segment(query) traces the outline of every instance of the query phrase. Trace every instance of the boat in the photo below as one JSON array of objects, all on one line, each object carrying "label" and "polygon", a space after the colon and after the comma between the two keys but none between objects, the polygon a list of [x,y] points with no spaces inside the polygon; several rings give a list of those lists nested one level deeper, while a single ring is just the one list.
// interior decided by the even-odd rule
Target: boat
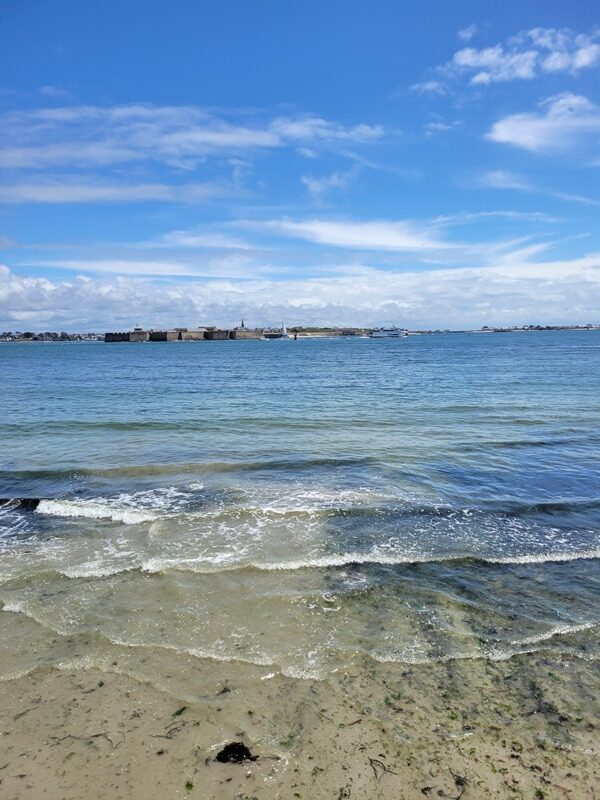
[{"label": "boat", "polygon": [[266,339],[289,339],[289,337],[285,323],[282,322],[281,327],[279,331],[268,329],[264,331],[263,336]]},{"label": "boat", "polygon": [[371,330],[368,334],[370,338],[398,338],[408,336],[408,330],[393,326],[391,327],[384,327]]}]

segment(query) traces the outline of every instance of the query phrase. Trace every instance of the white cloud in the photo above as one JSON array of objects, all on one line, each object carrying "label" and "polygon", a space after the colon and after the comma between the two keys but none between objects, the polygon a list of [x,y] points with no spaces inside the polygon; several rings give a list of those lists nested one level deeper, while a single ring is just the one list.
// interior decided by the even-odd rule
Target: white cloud
[{"label": "white cloud", "polygon": [[270,129],[278,135],[282,141],[291,141],[295,140],[312,142],[325,141],[363,142],[381,138],[385,134],[382,126],[376,126],[361,124],[349,128],[314,116],[305,116],[294,118],[278,118],[271,123]]},{"label": "white cloud", "polygon": [[472,48],[466,48],[454,54],[451,65],[458,70],[474,72],[470,81],[473,85],[487,84],[494,82],[509,81],[517,79],[530,79],[534,77],[538,53],[532,49],[519,52],[505,52],[501,45],[497,45],[480,50]]},{"label": "white cloud", "polygon": [[411,86],[412,90],[422,94],[442,95],[446,93],[446,88],[443,82],[438,80],[430,80],[416,83]]},{"label": "white cloud", "polygon": [[50,85],[46,85],[39,88],[39,93],[43,96],[58,100],[63,100],[68,99],[72,97],[72,93],[68,90],[60,87]]},{"label": "white cloud", "polygon": [[296,152],[302,157],[310,159],[314,159],[318,157],[318,153],[313,148],[303,147],[299,147]]},{"label": "white cloud", "polygon": [[468,42],[477,34],[478,30],[478,26],[474,23],[461,29],[457,33],[458,37],[463,41]]},{"label": "white cloud", "polygon": [[[543,28],[539,27],[521,32],[504,42],[480,49],[468,47],[458,50],[447,64],[434,68],[432,77],[411,87],[422,92],[444,93],[447,89],[447,82],[465,76],[471,85],[476,86],[519,80],[531,80],[546,75],[563,72],[573,75],[600,64],[600,28],[587,33],[578,33],[568,28]],[[467,43],[477,31],[476,26],[470,26],[459,31],[459,37]]]},{"label": "white cloud", "polygon": [[586,135],[600,133],[600,108],[583,96],[567,93],[563,93],[549,98],[542,102],[539,112],[528,112],[510,115],[496,122],[486,135],[489,140],[510,145],[534,152],[549,152],[563,150],[579,142]]},{"label": "white cloud", "polygon": [[589,68],[600,62],[600,46],[598,42],[599,34],[598,29],[591,34],[577,34],[566,28],[556,29],[536,28],[529,31],[527,35],[534,44],[541,49],[542,53],[540,66],[542,70],[549,72],[566,71],[575,73],[582,69]]},{"label": "white cloud", "polygon": [[146,325],[191,325],[201,323],[232,325],[242,313],[251,325],[284,319],[290,324],[376,324],[390,319],[411,327],[473,327],[481,325],[539,322],[586,322],[596,320],[600,299],[600,253],[565,261],[531,262],[525,250],[520,256],[485,268],[443,269],[432,272],[389,272],[353,263],[335,277],[285,281],[259,280],[236,281],[225,279],[165,284],[130,277],[84,278],[80,276],[68,280],[22,277],[0,266],[0,329],[27,327],[35,329],[96,329],[127,328],[139,321]]},{"label": "white cloud", "polygon": [[312,197],[318,202],[323,201],[326,195],[333,190],[347,188],[356,176],[359,170],[358,165],[346,171],[339,171],[326,175],[318,177],[310,176],[302,176],[301,181],[307,188]]},{"label": "white cloud", "polygon": [[459,120],[455,120],[451,122],[447,122],[440,118],[436,118],[425,125],[425,135],[429,137],[447,132],[461,127],[463,123]]},{"label": "white cloud", "polygon": [[239,239],[219,233],[204,231],[197,232],[191,231],[177,230],[164,235],[156,241],[144,243],[145,247],[187,248],[192,249],[219,249],[248,250],[255,249],[249,244]]},{"label": "white cloud", "polygon": [[128,184],[74,180],[67,177],[60,179],[42,180],[0,185],[0,203],[15,204],[31,203],[48,204],[87,203],[112,203],[150,201],[165,201],[185,203],[193,203],[227,195],[227,187],[216,184],[183,184],[179,185],[160,183]]},{"label": "white cloud", "polygon": [[34,168],[39,169],[62,163],[68,163],[72,166],[78,167],[91,165],[103,166],[126,161],[134,161],[143,158],[142,154],[134,149],[125,147],[108,141],[97,143],[70,143],[20,147],[7,147],[0,149],[0,167],[11,169]]},{"label": "white cloud", "polygon": [[486,172],[482,177],[481,182],[483,186],[494,188],[511,189],[515,189],[525,191],[530,191],[532,187],[528,180],[517,174],[511,171],[498,169]]}]

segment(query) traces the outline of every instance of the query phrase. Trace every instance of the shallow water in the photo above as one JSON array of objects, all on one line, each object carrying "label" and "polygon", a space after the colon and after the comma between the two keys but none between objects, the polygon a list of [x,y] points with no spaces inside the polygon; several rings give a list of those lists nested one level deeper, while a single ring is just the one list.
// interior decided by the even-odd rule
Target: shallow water
[{"label": "shallow water", "polygon": [[413,663],[452,659],[500,658],[546,650],[592,660],[599,656],[600,458],[600,333],[582,332],[424,336],[395,341],[367,339],[129,344],[0,345],[2,408],[0,498],[43,498],[35,510],[11,501],[0,508],[0,589],[2,637],[0,676],[22,674],[40,664],[98,664],[158,660],[171,681],[181,659],[206,659],[260,667],[294,677],[322,678],[362,661]]}]

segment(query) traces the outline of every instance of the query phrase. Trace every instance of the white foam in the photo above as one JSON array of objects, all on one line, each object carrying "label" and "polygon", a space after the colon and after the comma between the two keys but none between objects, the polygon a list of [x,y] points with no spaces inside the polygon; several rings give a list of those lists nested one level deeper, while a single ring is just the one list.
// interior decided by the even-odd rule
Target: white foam
[{"label": "white foam", "polygon": [[104,519],[125,524],[138,524],[153,521],[158,518],[157,514],[148,511],[116,506],[105,502],[70,500],[41,500],[36,509],[36,513],[64,517],[79,517],[95,519]]},{"label": "white foam", "polygon": [[589,622],[570,625],[566,624],[556,626],[545,632],[535,635],[511,641],[511,644],[516,645],[536,644],[549,640],[557,636],[576,633],[591,629],[597,626],[599,622]]},{"label": "white foam", "polygon": [[508,645],[517,649],[507,649],[497,646],[487,647],[479,651],[451,653],[436,657],[415,655],[408,652],[398,653],[376,653],[372,654],[373,659],[381,663],[404,663],[418,665],[433,663],[444,663],[455,660],[478,660],[501,661],[508,660],[518,655],[529,654],[541,651],[544,648],[536,647],[527,647],[527,645],[541,644],[550,640],[557,636],[571,634],[591,629],[597,626],[598,621],[571,625],[558,625],[543,633],[510,641]]},{"label": "white foam", "polygon": [[237,554],[222,554],[208,558],[180,559],[152,558],[145,560],[141,566],[142,571],[152,573],[174,570],[200,572],[231,571],[245,569],[255,569],[261,571],[295,571],[305,569],[314,569],[343,566],[354,564],[374,564],[397,565],[452,560],[453,557],[437,558],[427,555],[420,556],[404,555],[389,555],[378,553],[363,553],[351,552],[346,554],[321,556],[310,559],[302,559],[277,562],[263,562],[235,560]]},{"label": "white foam", "polygon": [[202,573],[230,571],[244,568],[250,565],[239,561],[232,564],[231,560],[233,556],[230,554],[221,554],[211,558],[175,559],[156,557],[147,559],[141,563],[140,567],[141,571],[153,574],[169,571],[185,571]]},{"label": "white foam", "polygon": [[408,653],[397,654],[373,653],[371,658],[380,663],[394,663],[416,665],[426,665],[434,663],[445,663],[453,661],[470,660],[475,661],[482,660],[495,661],[493,662],[509,660],[518,655],[529,654],[538,652],[539,648],[526,648],[528,649],[508,650],[495,649],[470,652],[451,653],[440,656],[422,657],[418,656],[414,656]]},{"label": "white foam", "polygon": [[379,550],[367,552],[352,552],[281,561],[265,562],[240,560],[237,553],[224,553],[207,558],[171,559],[157,557],[148,559],[141,564],[142,571],[154,573],[172,570],[199,572],[231,571],[245,569],[255,569],[261,571],[291,571],[339,567],[354,565],[376,564],[392,566],[431,563],[456,562],[465,559],[472,559],[490,564],[523,565],[594,559],[600,558],[600,549],[586,551],[563,553],[552,553],[499,558],[468,554],[460,555],[406,554],[396,554]]},{"label": "white foam", "polygon": [[7,612],[16,613],[25,613],[23,604],[22,604],[17,601],[11,600],[7,600],[9,601],[4,601],[2,610]]},{"label": "white foam", "polygon": [[591,550],[581,551],[559,552],[553,553],[527,554],[516,556],[482,558],[482,560],[495,564],[536,564],[566,562],[578,560],[591,560],[600,558],[600,548],[590,549]]},{"label": "white foam", "polygon": [[55,623],[51,623],[43,619],[24,603],[17,601],[5,601],[2,610],[14,613],[20,614],[32,620],[42,627],[55,633],[61,636],[69,636],[72,632],[65,628]]},{"label": "white foam", "polygon": [[135,567],[129,565],[124,565],[120,567],[114,564],[110,565],[103,565],[98,562],[91,562],[68,568],[64,568],[60,570],[60,574],[72,579],[83,578],[107,577],[130,571]]},{"label": "white foam", "polygon": [[174,652],[181,655],[190,655],[195,658],[220,662],[236,662],[258,666],[266,667],[275,665],[273,660],[267,656],[261,655],[244,656],[239,654],[231,655],[212,650],[206,650],[195,648],[188,648],[162,642],[129,642],[103,634],[111,643],[124,648],[155,649],[166,650]]},{"label": "white foam", "polygon": [[8,673],[0,676],[0,682],[4,683],[9,682],[20,679],[26,677],[32,673],[38,667],[31,667],[18,672]]},{"label": "white foam", "polygon": [[259,570],[268,571],[289,571],[311,568],[322,568],[344,566],[355,564],[368,564],[397,565],[452,560],[452,557],[442,557],[438,559],[430,555],[416,555],[404,554],[400,555],[388,554],[377,551],[372,551],[367,553],[352,552],[336,555],[319,556],[312,559],[302,559],[277,562],[251,563],[246,565]]}]

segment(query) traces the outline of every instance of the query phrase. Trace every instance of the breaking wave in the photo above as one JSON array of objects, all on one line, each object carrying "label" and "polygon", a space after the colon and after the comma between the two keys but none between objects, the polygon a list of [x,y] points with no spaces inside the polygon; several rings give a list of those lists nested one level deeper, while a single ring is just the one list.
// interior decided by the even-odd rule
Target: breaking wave
[{"label": "breaking wave", "polygon": [[96,502],[73,500],[41,500],[34,511],[41,514],[63,517],[78,517],[103,520],[109,520],[126,524],[138,524],[156,520],[159,515],[148,511],[116,506],[105,502]]}]

